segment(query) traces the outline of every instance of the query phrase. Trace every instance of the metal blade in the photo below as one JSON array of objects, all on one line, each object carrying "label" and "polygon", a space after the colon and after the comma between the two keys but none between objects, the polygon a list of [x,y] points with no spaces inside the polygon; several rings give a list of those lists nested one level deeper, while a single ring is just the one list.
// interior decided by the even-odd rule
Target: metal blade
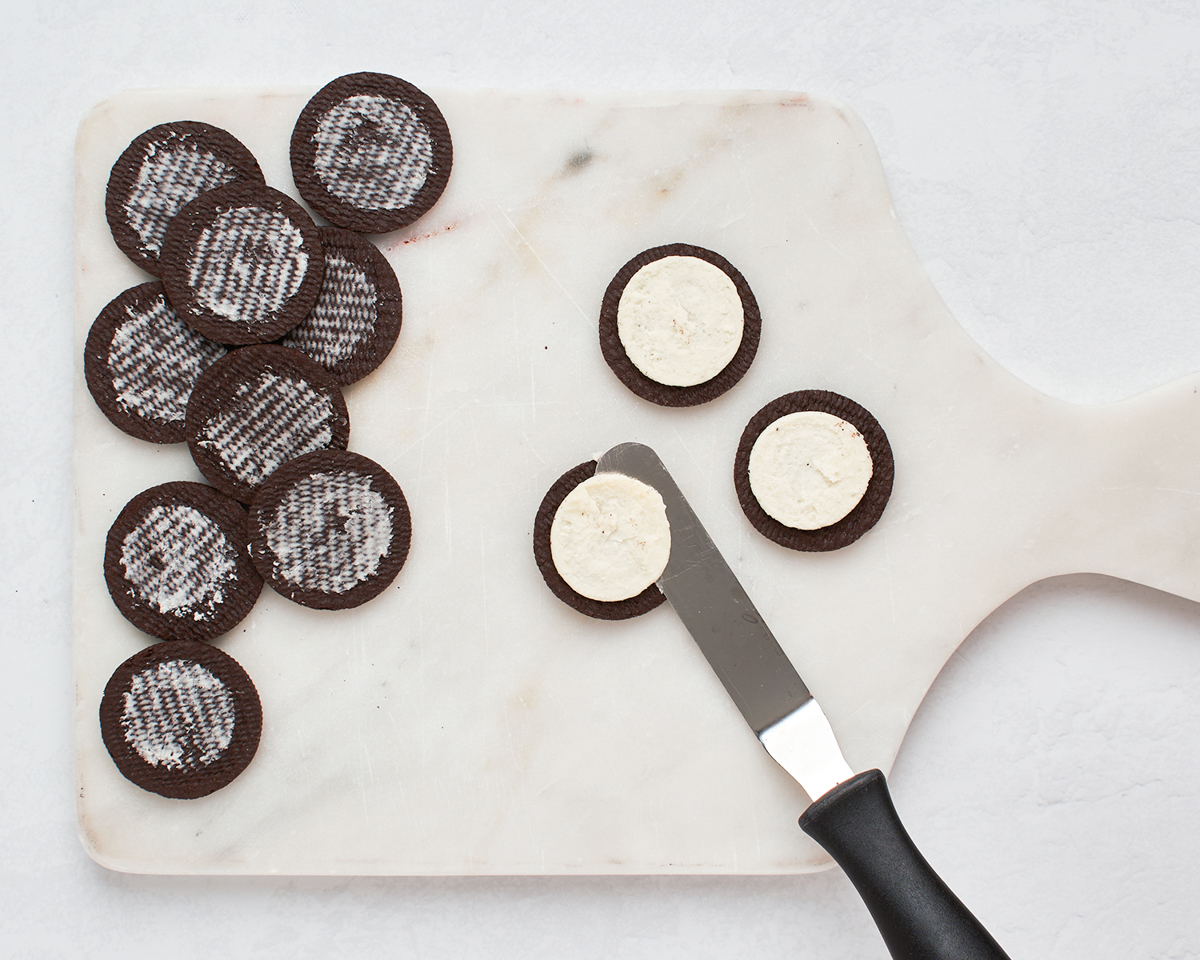
[{"label": "metal blade", "polygon": [[614,472],[633,477],[655,488],[663,498],[671,531],[670,557],[658,584],[705,656],[742,715],[771,755],[815,798],[853,774],[845,762],[823,713],[655,452],[644,444],[626,443],[612,448],[599,459],[597,472]]}]

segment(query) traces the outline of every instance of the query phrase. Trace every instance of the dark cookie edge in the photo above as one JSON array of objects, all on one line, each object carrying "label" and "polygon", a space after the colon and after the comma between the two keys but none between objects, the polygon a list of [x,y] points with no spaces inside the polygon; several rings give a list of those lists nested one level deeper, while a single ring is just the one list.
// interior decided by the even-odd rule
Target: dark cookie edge
[{"label": "dark cookie edge", "polygon": [[[873,415],[854,401],[830,391],[806,390],[787,394],[768,403],[753,416],[742,433],[734,463],[734,484],[742,510],[755,528],[768,539],[790,549],[806,552],[825,552],[845,547],[857,540],[878,522],[890,497],[894,479],[894,459],[886,433]],[[801,530],[786,526],[767,514],[754,496],[749,482],[749,463],[750,453],[757,438],[774,421],[788,414],[802,411],[818,411],[831,414],[853,425],[863,436],[872,459],[873,473],[863,497],[851,512],[834,524],[814,530]]]},{"label": "dark cookie edge", "polygon": [[[114,672],[106,685],[99,710],[102,740],[119,772],[138,787],[170,799],[199,799],[227,786],[247,767],[257,752],[262,730],[262,704],[253,681],[237,661],[225,652],[208,644],[191,641],[173,641],[151,645],[124,661]],[[219,759],[201,771],[167,772],[147,764],[125,740],[121,722],[124,706],[123,699],[134,674],[164,661],[177,659],[198,663],[219,678],[234,697],[236,714],[233,740]]]},{"label": "dark cookie edge", "polygon": [[[344,450],[327,449],[307,454],[286,462],[265,481],[251,504],[247,519],[248,553],[262,578],[274,591],[291,601],[311,609],[340,610],[360,606],[382,593],[395,579],[406,561],[411,545],[412,532],[411,513],[401,487],[392,475],[378,463],[360,454]],[[393,538],[388,552],[374,575],[345,593],[331,594],[294,585],[275,575],[273,553],[266,544],[264,514],[275,509],[288,486],[314,472],[331,468],[351,469],[372,475],[379,484],[372,487],[382,494],[393,511]]]},{"label": "dark cookie edge", "polygon": [[568,494],[583,481],[595,475],[597,462],[593,460],[578,465],[559,477],[544,496],[536,514],[533,531],[533,550],[535,561],[548,587],[557,598],[579,612],[595,619],[608,620],[624,620],[645,614],[662,604],[666,599],[655,583],[634,597],[614,602],[598,601],[581,595],[568,585],[554,565],[551,552],[550,531],[557,510]]},{"label": "dark cookie edge", "polygon": [[[621,382],[639,397],[662,406],[685,407],[709,402],[727,392],[746,375],[757,351],[761,335],[761,314],[756,300],[745,278],[728,260],[711,250],[688,244],[676,243],[647,249],[629,260],[617,273],[607,287],[602,302],[599,320],[599,340],[604,359]],[[734,283],[742,303],[744,318],[743,335],[738,350],[730,361],[717,375],[701,384],[685,387],[664,385],[646,376],[630,360],[618,335],[617,312],[621,296],[630,279],[645,265],[670,256],[689,256],[705,260],[722,270]]]}]

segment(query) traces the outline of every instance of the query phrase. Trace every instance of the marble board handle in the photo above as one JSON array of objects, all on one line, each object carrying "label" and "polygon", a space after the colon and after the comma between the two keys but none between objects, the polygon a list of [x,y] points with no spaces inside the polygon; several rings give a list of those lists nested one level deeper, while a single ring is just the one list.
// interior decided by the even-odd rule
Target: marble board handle
[{"label": "marble board handle", "polygon": [[1002,948],[938,876],[917,849],[898,817],[882,772],[874,768],[848,779],[815,801],[800,818],[800,826],[834,858],[854,884],[872,916],[893,959],[904,960],[1009,960]]},{"label": "marble board handle", "polygon": [[[1044,512],[1029,536],[1044,567],[1042,575],[1091,571],[1117,577],[1200,601],[1200,470],[1200,429],[1200,375],[1192,375],[1121,402],[1091,407],[1070,405],[1066,428],[1046,436],[1043,464],[1061,463],[1086,480],[1065,497],[1047,482],[1041,494]],[[1059,471],[1043,467],[1042,477],[1051,483]]]}]

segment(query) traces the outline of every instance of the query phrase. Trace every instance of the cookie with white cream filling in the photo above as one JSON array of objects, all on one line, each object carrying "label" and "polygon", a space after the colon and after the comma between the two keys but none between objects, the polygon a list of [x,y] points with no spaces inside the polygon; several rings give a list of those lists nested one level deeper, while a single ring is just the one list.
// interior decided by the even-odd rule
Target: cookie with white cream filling
[{"label": "cookie with white cream filling", "polygon": [[240,180],[202,194],[182,209],[168,224],[160,258],[164,288],[173,307],[186,322],[203,335],[219,343],[241,345],[275,341],[302,321],[317,300],[326,263],[317,228],[304,208],[287,195],[260,184]]},{"label": "cookie with white cream filling", "polygon": [[192,457],[200,471],[214,486],[244,503],[250,503],[259,487],[284,463],[299,456],[329,448],[346,449],[350,428],[347,408],[339,386],[328,371],[299,351],[276,345],[255,345],[235,350],[213,364],[199,377],[188,403],[185,421],[185,435]]},{"label": "cookie with white cream filling", "polygon": [[854,542],[878,522],[890,496],[894,477],[894,462],[888,438],[876,419],[858,404],[836,393],[812,390],[788,394],[766,405],[750,420],[741,437],[734,465],[735,488],[744,513],[758,531],[773,541],[791,549],[814,552],[834,550]]},{"label": "cookie with white cream filling", "polygon": [[334,227],[320,227],[318,231],[324,252],[325,267],[320,294],[309,315],[280,341],[281,345],[297,349],[322,365],[343,386],[357,381],[376,369],[388,355],[397,340],[402,320],[402,299],[399,283],[388,261],[371,241],[352,231]]},{"label": "cookie with white cream filling", "polygon": [[602,301],[599,328],[602,355],[617,377],[638,396],[663,406],[691,406],[710,401],[728,391],[745,375],[757,351],[761,330],[761,318],[756,299],[742,274],[728,260],[711,250],[688,244],[671,244],[643,251],[624,265],[609,284]]},{"label": "cookie with white cream filling", "polygon": [[[663,603],[665,598],[654,582],[658,574],[648,581],[646,586],[634,595],[622,599],[606,600],[586,596],[570,585],[556,566],[552,541],[552,530],[561,507],[571,493],[587,480],[596,476],[596,461],[588,461],[569,470],[552,485],[542,500],[535,518],[533,534],[533,548],[535,560],[546,584],[555,596],[581,613],[597,619],[612,620],[628,619],[648,612]],[[646,576],[656,561],[646,564],[641,576]],[[669,538],[665,547],[669,555]],[[617,578],[629,583],[629,578]],[[661,544],[655,549],[661,552]],[[617,592],[626,592],[627,587]]]},{"label": "cookie with white cream filling", "polygon": [[228,349],[202,336],[180,319],[167,300],[161,283],[156,281],[132,287],[115,298],[103,309],[90,329],[83,356],[86,383],[99,408],[116,427],[136,438],[157,443],[183,442],[186,407],[196,381],[206,368],[226,354]]}]

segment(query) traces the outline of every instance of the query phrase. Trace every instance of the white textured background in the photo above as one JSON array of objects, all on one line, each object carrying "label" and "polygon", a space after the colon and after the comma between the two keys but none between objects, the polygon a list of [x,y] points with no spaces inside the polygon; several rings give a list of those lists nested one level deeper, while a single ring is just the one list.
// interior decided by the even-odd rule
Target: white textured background
[{"label": "white textured background", "polygon": [[[374,68],[429,87],[793,89],[843,98],[862,116],[876,139],[903,223],[929,273],[959,320],[1000,362],[1041,390],[1079,403],[1112,401],[1200,368],[1200,16],[1195,2],[827,3],[621,0],[596,7],[550,2],[359,2],[344,10],[317,3],[17,2],[6,7],[0,38],[0,313],[3,326],[0,450],[0,956],[197,957],[762,958],[871,958],[887,956],[865,911],[840,872],[791,878],[419,879],[185,879],[113,875],[89,862],[75,836],[71,773],[69,619],[73,138],[80,118],[101,97],[127,87],[321,84],[342,73]],[[1200,958],[1200,607],[1098,576],[1037,584],[1001,608],[969,638],[938,680],[911,728],[890,782],[909,831],[942,874],[1015,958]]]}]

